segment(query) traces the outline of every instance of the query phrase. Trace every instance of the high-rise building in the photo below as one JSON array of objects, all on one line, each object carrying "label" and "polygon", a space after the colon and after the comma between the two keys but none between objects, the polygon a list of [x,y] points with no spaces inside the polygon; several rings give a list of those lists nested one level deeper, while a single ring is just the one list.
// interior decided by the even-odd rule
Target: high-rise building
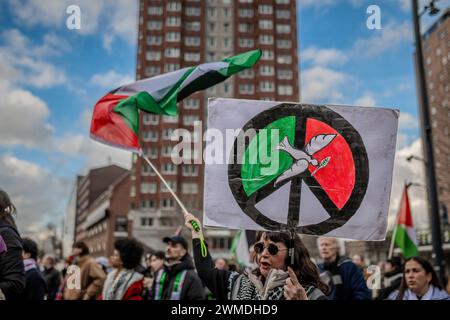
[{"label": "high-rise building", "polygon": [[[429,109],[435,166],[439,204],[441,215],[445,215],[444,212],[450,210],[450,100],[450,9],[447,9],[441,16],[422,36],[423,48],[423,54]],[[446,221],[448,225],[448,213],[447,213]]]},{"label": "high-rise building", "polygon": [[[140,79],[211,61],[218,61],[226,57],[258,48],[262,49],[262,58],[253,69],[246,70],[203,92],[195,93],[179,104],[179,117],[158,116],[146,114],[141,117],[140,127],[143,150],[172,186],[188,209],[196,215],[201,216],[203,200],[203,164],[189,164],[175,165],[171,159],[172,147],[179,142],[170,140],[171,133],[179,127],[193,131],[195,121],[203,121],[201,129],[205,129],[205,122],[208,96],[264,100],[299,101],[297,47],[296,0],[205,0],[172,0],[168,1],[146,0],[140,2],[139,31],[136,78]],[[174,232],[183,221],[178,207],[170,194],[145,162],[140,157],[134,157],[131,178],[133,182],[131,189],[131,217],[133,221],[133,235],[145,243],[162,248],[161,237]],[[226,252],[231,244],[232,234],[229,230],[209,230],[206,236],[212,253],[221,251]],[[193,154],[193,158],[200,158],[202,154]],[[194,140],[203,138],[194,134]]]}]

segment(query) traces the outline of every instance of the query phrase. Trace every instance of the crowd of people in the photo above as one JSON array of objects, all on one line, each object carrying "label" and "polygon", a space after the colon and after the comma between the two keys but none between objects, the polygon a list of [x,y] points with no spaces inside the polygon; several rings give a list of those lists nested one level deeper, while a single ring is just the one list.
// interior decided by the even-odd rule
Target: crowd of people
[{"label": "crowd of people", "polygon": [[201,227],[200,221],[190,214],[185,217],[186,227],[191,230],[193,258],[189,253],[189,243],[183,236],[175,235],[161,239],[166,245],[166,250],[146,253],[141,244],[133,239],[115,240],[113,253],[109,259],[91,257],[88,246],[83,242],[76,242],[62,270],[58,270],[56,257],[49,255],[40,258],[37,244],[32,239],[20,237],[14,218],[16,210],[5,191],[0,190],[0,300],[182,300],[186,301],[210,299],[225,300],[369,300],[373,299],[406,300],[450,300],[450,296],[444,289],[430,263],[421,257],[408,258],[404,264],[397,256],[384,263],[382,288],[375,293],[368,289],[362,256],[355,256],[351,259],[339,254],[339,243],[335,238],[319,237],[317,242],[320,255],[323,262],[316,264],[299,236],[283,232],[258,232],[255,243],[250,248],[253,265],[245,268],[229,265],[226,259],[217,257],[214,262],[208,250],[205,257],[201,249],[202,230],[194,230],[191,222],[195,221]]}]

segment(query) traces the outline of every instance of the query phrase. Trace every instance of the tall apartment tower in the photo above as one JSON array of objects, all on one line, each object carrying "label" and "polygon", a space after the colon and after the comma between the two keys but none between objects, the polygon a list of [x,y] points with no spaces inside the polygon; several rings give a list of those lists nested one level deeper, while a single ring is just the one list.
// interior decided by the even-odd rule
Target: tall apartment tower
[{"label": "tall apartment tower", "polygon": [[[159,169],[190,211],[201,217],[203,200],[203,165],[174,165],[170,156],[173,146],[178,142],[169,140],[172,133],[176,128],[185,128],[193,132],[195,121],[203,121],[203,130],[205,126],[208,96],[263,100],[299,101],[296,22],[296,0],[205,0],[171,0],[167,1],[149,0],[140,0],[139,34],[136,75],[138,79],[149,77],[202,63],[220,60],[228,56],[259,48],[263,51],[261,59],[254,68],[244,71],[205,91],[194,94],[179,104],[179,117],[154,116],[146,114],[141,117],[141,138],[144,152]],[[132,178],[133,183],[130,194],[132,210],[130,216],[133,221],[133,235],[154,248],[162,248],[161,237],[175,231],[182,221],[180,209],[154,173],[141,158],[135,157],[133,161]],[[228,251],[232,234],[224,230],[208,231],[207,236],[211,251],[218,250]],[[202,138],[194,135],[194,139]]]},{"label": "tall apartment tower", "polygon": [[[447,210],[447,224],[448,222],[448,212],[450,209],[450,174],[449,170],[450,166],[450,17],[450,9],[447,9],[441,16],[425,33],[422,37],[424,56],[424,61],[429,110],[431,125],[434,157],[437,182],[437,187],[441,213]],[[449,225],[443,227],[449,228]]]}]

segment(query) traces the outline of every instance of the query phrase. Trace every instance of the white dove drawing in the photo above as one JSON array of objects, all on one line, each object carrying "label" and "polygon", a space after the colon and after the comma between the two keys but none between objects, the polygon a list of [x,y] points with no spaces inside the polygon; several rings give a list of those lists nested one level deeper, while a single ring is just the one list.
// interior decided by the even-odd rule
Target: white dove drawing
[{"label": "white dove drawing", "polygon": [[287,179],[305,172],[310,164],[314,166],[319,165],[318,160],[312,157],[315,153],[327,146],[336,136],[336,134],[320,134],[313,137],[307,145],[302,149],[296,149],[290,145],[289,141],[286,135],[283,140],[276,148],[278,150],[284,151],[290,155],[295,161],[292,166],[280,175],[276,180],[274,184],[275,185]]}]

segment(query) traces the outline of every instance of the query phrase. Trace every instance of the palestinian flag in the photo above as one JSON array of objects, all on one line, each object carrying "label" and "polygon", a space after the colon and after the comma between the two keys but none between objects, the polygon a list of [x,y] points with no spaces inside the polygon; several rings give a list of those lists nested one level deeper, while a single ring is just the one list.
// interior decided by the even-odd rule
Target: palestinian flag
[{"label": "palestinian flag", "polygon": [[90,131],[91,137],[100,142],[124,149],[139,153],[140,148],[139,141],[139,110],[155,114],[169,115],[174,116],[178,114],[177,103],[197,91],[203,90],[223,81],[232,75],[247,68],[251,68],[261,58],[261,50],[254,50],[227,58],[219,62],[212,62],[182,69],[154,77],[141,80],[118,88],[103,96],[96,104],[94,108]]},{"label": "palestinian flag", "polygon": [[415,231],[413,225],[411,212],[409,202],[407,191],[407,187],[405,186],[401,202],[400,211],[398,220],[397,225],[394,231],[394,237],[395,245],[400,248],[405,258],[413,257],[418,255],[418,248]]}]

